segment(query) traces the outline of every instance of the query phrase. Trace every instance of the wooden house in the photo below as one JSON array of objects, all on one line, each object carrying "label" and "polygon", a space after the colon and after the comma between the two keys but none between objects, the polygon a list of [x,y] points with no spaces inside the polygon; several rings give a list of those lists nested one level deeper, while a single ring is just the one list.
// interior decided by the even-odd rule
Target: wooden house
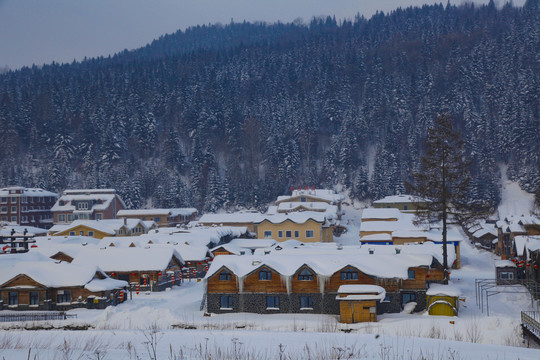
[{"label": "wooden house", "polygon": [[54,236],[86,236],[101,239],[106,237],[121,236],[137,236],[148,233],[149,231],[157,228],[157,224],[153,222],[147,222],[137,219],[125,219],[87,220],[77,220],[68,225],[55,225],[48,231]]},{"label": "wooden house", "polygon": [[130,247],[126,248],[117,248],[87,249],[79,252],[71,264],[89,264],[98,266],[108,275],[112,278],[125,281],[134,286],[138,285],[141,290],[157,291],[161,291],[168,287],[175,285],[180,285],[181,271],[185,264],[179,253],[173,247],[153,247],[145,248]]},{"label": "wooden house", "polygon": [[337,300],[339,301],[340,309],[340,323],[347,323],[370,322],[377,322],[377,303],[385,299],[386,295],[386,290],[380,286],[372,285],[341,285],[338,290]]},{"label": "wooden house", "polygon": [[221,214],[206,214],[202,215],[198,222],[199,225],[211,227],[214,226],[224,227],[222,226],[239,227],[246,227],[250,233],[257,233],[256,227],[256,223],[260,222],[263,217],[262,213],[251,211],[246,211],[244,212],[231,213]]},{"label": "wooden house", "polygon": [[501,260],[496,262],[495,267],[495,271],[496,281],[497,285],[513,285],[518,283],[518,268],[516,264],[511,261],[507,260]]},{"label": "wooden house", "polygon": [[54,224],[69,224],[76,220],[93,220],[116,219],[117,212],[125,208],[125,204],[114,189],[83,189],[81,190],[65,190],[61,197],[59,198],[51,209],[54,219]]},{"label": "wooden house", "polygon": [[[205,278],[206,294],[206,308],[210,312],[301,313],[323,313],[339,315],[343,309],[343,319],[348,319],[352,310],[356,314],[349,321],[371,320],[376,318],[366,316],[363,306],[371,308],[375,301],[376,313],[399,312],[404,304],[413,301],[417,303],[416,310],[425,309],[425,294],[433,260],[432,256],[425,254],[374,254],[346,251],[340,253],[310,254],[306,252],[243,256],[223,255],[215,258]],[[366,301],[359,310],[358,305],[340,305],[340,301]],[[340,298],[350,296],[345,300]]]},{"label": "wooden house", "polygon": [[23,261],[8,269],[4,269],[0,275],[0,297],[1,301],[0,308],[12,310],[66,310],[78,307],[103,308],[109,305],[115,305],[120,301],[118,297],[120,291],[129,285],[123,281],[111,279],[100,268],[90,265],[76,265],[65,263],[43,262],[27,262]]}]

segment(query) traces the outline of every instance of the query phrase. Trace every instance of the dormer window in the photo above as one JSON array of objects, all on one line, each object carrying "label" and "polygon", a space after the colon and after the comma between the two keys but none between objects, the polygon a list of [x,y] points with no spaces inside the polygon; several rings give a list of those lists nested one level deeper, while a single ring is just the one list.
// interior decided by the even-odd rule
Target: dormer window
[{"label": "dormer window", "polygon": [[77,204],[77,209],[80,210],[88,210],[88,203],[86,202],[81,202]]},{"label": "dormer window", "polygon": [[259,280],[271,280],[272,275],[270,271],[268,269],[264,269],[259,272]]},{"label": "dormer window", "polygon": [[314,276],[313,273],[306,268],[305,268],[299,273],[298,278],[298,280],[301,281],[310,281],[314,280]]},{"label": "dormer window", "polygon": [[232,277],[231,273],[229,271],[225,270],[223,270],[219,275],[219,280],[224,281],[230,281]]},{"label": "dormer window", "polygon": [[341,280],[358,280],[358,272],[353,270],[347,269],[349,270],[342,271],[341,274]]},{"label": "dormer window", "polygon": [[65,205],[65,201],[61,200],[60,199],[59,204],[60,206],[64,206]]}]

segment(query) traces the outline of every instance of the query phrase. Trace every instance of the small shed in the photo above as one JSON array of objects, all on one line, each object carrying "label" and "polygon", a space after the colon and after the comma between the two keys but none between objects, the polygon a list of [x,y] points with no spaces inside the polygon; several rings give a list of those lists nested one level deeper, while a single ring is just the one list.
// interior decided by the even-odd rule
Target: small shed
[{"label": "small shed", "polygon": [[507,260],[500,260],[495,263],[496,277],[496,285],[510,285],[517,284],[518,277],[517,274],[518,269],[515,263],[511,261]]},{"label": "small shed", "polygon": [[379,286],[373,285],[341,285],[338,290],[338,294],[336,298],[340,304],[340,323],[347,323],[370,322],[377,322],[377,301],[385,300],[386,294],[385,289]]},{"label": "small shed", "polygon": [[432,284],[426,293],[427,300],[428,314],[438,316],[458,316],[459,300],[460,293],[458,289],[450,285]]}]

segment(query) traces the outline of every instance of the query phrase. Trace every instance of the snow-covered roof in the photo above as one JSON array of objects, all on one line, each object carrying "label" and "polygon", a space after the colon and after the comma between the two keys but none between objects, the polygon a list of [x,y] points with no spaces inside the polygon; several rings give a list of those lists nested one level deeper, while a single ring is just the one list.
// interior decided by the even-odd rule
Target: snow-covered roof
[{"label": "snow-covered roof", "polygon": [[460,290],[456,287],[452,285],[446,285],[434,283],[430,284],[430,288],[426,291],[426,295],[431,296],[438,295],[454,297],[459,297],[461,294]]},{"label": "snow-covered roof", "polygon": [[[14,186],[10,187],[0,188],[0,196],[4,197],[7,196],[13,196],[17,197],[17,196],[40,197],[58,197],[58,194],[39,188],[29,188]],[[9,190],[17,190],[23,192],[18,194],[11,194]]]},{"label": "snow-covered roof", "polygon": [[392,235],[385,233],[381,233],[377,234],[362,236],[360,239],[361,242],[376,241],[391,241],[392,239]]},{"label": "snow-covered roof", "polygon": [[[520,256],[523,254],[525,249],[530,251],[534,251],[540,249],[540,235],[534,236],[524,235],[514,236],[514,242],[516,249],[517,255]],[[528,256],[528,253],[525,255]]]},{"label": "snow-covered roof", "polygon": [[421,197],[410,195],[394,195],[392,196],[388,196],[378,200],[374,201],[374,204],[400,203],[413,203],[424,202],[428,202],[431,200],[421,198]]},{"label": "snow-covered roof", "polygon": [[23,235],[24,231],[27,230],[27,235],[42,235],[47,233],[47,230],[45,229],[29,226],[12,225],[8,225],[3,227],[0,230],[0,235],[7,236],[7,235],[11,235],[12,230],[15,230],[15,234],[18,235]]},{"label": "snow-covered roof", "polygon": [[[341,285],[338,289],[338,293],[339,295],[335,298],[338,300],[354,301],[369,300],[383,300],[386,296],[386,290],[380,286],[374,285]],[[346,294],[346,297],[341,295]]]},{"label": "snow-covered roof", "polygon": [[[19,262],[10,269],[6,269],[0,273],[0,284],[4,284],[18,275],[23,274],[31,278],[37,282],[49,288],[55,288],[85,286],[89,284],[89,291],[98,291],[122,288],[128,285],[126,282],[112,279],[107,279],[107,275],[95,265],[46,262]],[[101,279],[95,279],[96,274],[107,281],[101,283]]]},{"label": "snow-covered roof", "polygon": [[202,224],[233,224],[238,223],[242,224],[245,223],[251,223],[260,222],[264,217],[264,215],[258,212],[238,212],[236,213],[210,214],[206,214],[202,215],[198,222]]},{"label": "snow-covered roof", "polygon": [[268,215],[263,217],[258,221],[254,223],[260,223],[264,221],[267,221],[274,224],[278,224],[282,223],[286,221],[291,221],[298,224],[302,224],[310,220],[321,223],[325,223],[326,217],[324,213],[315,212],[311,211],[305,211],[303,212],[293,212],[286,214],[282,214]]},{"label": "snow-covered roof", "polygon": [[390,220],[388,219],[400,219],[402,213],[398,209],[394,208],[365,208],[362,213],[362,220],[364,221],[367,219]]},{"label": "snow-covered roof", "polygon": [[98,266],[106,272],[155,271],[165,271],[171,261],[175,256],[181,263],[183,260],[179,253],[172,247],[150,247],[148,248],[116,248],[94,249],[90,248],[82,252],[73,260],[72,264],[90,264]]},{"label": "snow-covered roof", "polygon": [[149,231],[148,236],[157,236],[157,239],[162,239],[159,237],[164,236],[163,241],[159,240],[161,243],[166,242],[187,243],[191,245],[197,245],[206,246],[212,243],[217,245],[224,237],[237,238],[243,236],[248,232],[248,228],[241,226],[211,226],[207,227],[203,226],[193,226],[186,229],[174,227],[164,227]]},{"label": "snow-covered roof", "polygon": [[236,239],[232,239],[229,243],[230,245],[234,245],[242,248],[251,249],[266,248],[271,247],[279,243],[275,240],[271,239],[250,239],[238,238]]},{"label": "snow-covered roof", "polygon": [[125,209],[117,211],[117,217],[128,216],[153,216],[157,215],[162,216],[170,216],[175,217],[179,215],[189,216],[198,212],[196,208],[176,208],[170,209],[161,208],[157,209],[133,209],[129,210]]},{"label": "snow-covered roof", "polygon": [[277,198],[276,205],[282,202],[289,201],[295,198],[304,196],[309,197],[313,199],[319,199],[327,201],[336,204],[344,199],[344,195],[340,194],[336,194],[333,190],[325,189],[306,189],[302,190],[301,189],[297,190],[293,190],[291,195],[280,196]]},{"label": "snow-covered roof", "polygon": [[473,235],[475,238],[479,238],[484,236],[488,234],[492,235],[496,237],[497,237],[497,229],[496,229],[492,226],[490,227],[483,227],[474,232]]},{"label": "snow-covered roof", "polygon": [[328,277],[347,266],[352,266],[366,274],[383,278],[395,278],[408,279],[408,267],[423,266],[428,266],[432,264],[433,256],[426,254],[373,254],[373,255],[353,253],[344,250],[339,254],[329,254],[285,253],[262,255],[248,255],[242,256],[228,255],[216,256],[205,278],[210,277],[224,266],[241,278],[262,266],[268,266],[284,276],[289,277],[295,274],[303,265],[307,265],[319,276]]},{"label": "snow-covered roof", "polygon": [[498,260],[495,262],[495,266],[496,268],[503,267],[516,267],[516,264],[511,261],[507,260]]},{"label": "snow-covered roof", "polygon": [[54,261],[47,256],[38,251],[32,251],[34,250],[25,253],[9,254],[4,254],[0,255],[0,274],[8,270],[14,266],[18,263],[53,263]]},{"label": "snow-covered roof", "polygon": [[[63,194],[51,209],[51,211],[72,211],[76,210],[75,206],[71,203],[72,201],[95,200],[101,200],[100,203],[94,203],[88,211],[101,210],[99,211],[105,210],[109,207],[111,203],[117,196],[115,190],[111,189],[87,189],[85,190],[65,190]],[[125,208],[125,205],[119,196],[118,199]]]},{"label": "snow-covered roof", "polygon": [[79,226],[83,226],[94,229],[107,234],[114,235],[124,226],[129,230],[133,230],[135,228],[140,225],[146,229],[149,228],[138,219],[132,219],[126,218],[124,219],[114,219],[92,220],[74,220],[71,224],[67,225],[56,225],[52,227],[49,231],[55,233],[68,231],[75,228]]}]

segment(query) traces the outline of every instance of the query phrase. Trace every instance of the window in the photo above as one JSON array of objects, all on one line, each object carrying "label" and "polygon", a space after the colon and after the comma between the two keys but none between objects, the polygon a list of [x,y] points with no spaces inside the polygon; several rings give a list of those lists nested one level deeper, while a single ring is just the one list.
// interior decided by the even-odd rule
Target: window
[{"label": "window", "polygon": [[11,216],[11,222],[17,222],[17,216]]},{"label": "window", "polygon": [[266,269],[259,271],[259,280],[271,280],[272,275],[270,271]]},{"label": "window", "polygon": [[305,268],[299,273],[298,278],[298,280],[301,281],[311,281],[315,278],[314,277],[313,273],[306,268]]},{"label": "window", "polygon": [[416,294],[414,293],[402,293],[402,304],[404,305],[410,302],[415,302],[416,300]]},{"label": "window", "polygon": [[69,236],[75,236],[75,232],[74,231],[70,231],[69,234]]},{"label": "window", "polygon": [[290,239],[291,237],[292,239],[292,231],[288,230],[290,231],[286,231],[286,238]]},{"label": "window", "polygon": [[415,279],[415,271],[413,270],[408,270],[408,279]]},{"label": "window", "polygon": [[26,216],[21,216],[21,222],[24,223],[28,222],[28,217]]},{"label": "window", "polygon": [[2,216],[2,221],[8,221],[8,217],[6,216]]},{"label": "window", "polygon": [[17,203],[17,197],[11,197],[11,203]]},{"label": "window", "polygon": [[96,220],[102,220],[103,218],[103,214],[101,213],[97,213],[96,216]]},{"label": "window", "polygon": [[266,305],[267,309],[279,309],[279,296],[266,296]]},{"label": "window", "polygon": [[278,231],[278,238],[282,238],[283,236],[283,231],[279,230],[281,231]]},{"label": "window", "polygon": [[77,209],[80,210],[87,210],[88,208],[88,203],[86,202],[79,202],[81,203],[77,203]]},{"label": "window", "polygon": [[161,217],[156,217],[155,216],[154,221],[157,223],[161,222]]},{"label": "window", "polygon": [[264,238],[272,238],[272,231],[267,230],[265,231],[264,232]]},{"label": "window", "polygon": [[21,197],[21,203],[27,203],[27,197]]},{"label": "window", "polygon": [[404,205],[404,210],[408,210],[408,206],[406,205]]},{"label": "window", "polygon": [[65,222],[66,218],[65,214],[59,214],[58,217],[58,221],[61,222]]},{"label": "window", "polygon": [[314,231],[312,230],[306,230],[306,238],[313,238],[314,236]]},{"label": "window", "polygon": [[7,213],[7,207],[6,206],[2,206],[0,211],[3,213]]},{"label": "window", "polygon": [[71,294],[70,290],[58,290],[57,295],[57,303],[70,303],[71,301]]},{"label": "window", "polygon": [[221,296],[220,297],[220,308],[223,309],[232,309],[233,307],[233,305],[232,296],[228,295],[223,295]]},{"label": "window", "polygon": [[94,235],[94,231],[88,231],[88,235],[89,237],[93,237]]},{"label": "window", "polygon": [[73,214],[68,214],[67,217],[68,222],[72,222],[73,220]]},{"label": "window", "polygon": [[296,230],[294,232],[294,236],[297,240],[299,237],[299,232],[300,231]]},{"label": "window", "polygon": [[80,236],[84,236],[84,231],[80,231],[79,234]]},{"label": "window", "polygon": [[18,292],[9,292],[9,305],[18,305]]},{"label": "window", "polygon": [[312,296],[300,296],[300,308],[303,309],[312,309],[313,307],[313,301]]},{"label": "window", "polygon": [[226,270],[223,270],[219,275],[219,280],[225,281],[229,281],[232,278],[231,273]]},{"label": "window", "polygon": [[17,207],[15,206],[11,206],[11,211],[12,213],[16,213],[17,211]]},{"label": "window", "polygon": [[306,197],[302,197],[300,198],[301,202],[306,202],[307,201]]},{"label": "window", "polygon": [[60,199],[59,204],[60,206],[64,206],[65,205],[65,201],[61,200]]},{"label": "window", "polygon": [[1,197],[1,198],[0,202],[4,204],[8,202],[8,198],[6,197]]},{"label": "window", "polygon": [[502,279],[509,280],[513,280],[514,278],[514,274],[511,272],[501,272],[500,274],[500,278]]},{"label": "window", "polygon": [[28,305],[39,305],[39,294],[40,293],[32,291],[34,292],[30,292],[30,304]]},{"label": "window", "polygon": [[341,274],[341,280],[358,280],[358,272],[353,270],[347,269],[349,270],[342,271]]}]

